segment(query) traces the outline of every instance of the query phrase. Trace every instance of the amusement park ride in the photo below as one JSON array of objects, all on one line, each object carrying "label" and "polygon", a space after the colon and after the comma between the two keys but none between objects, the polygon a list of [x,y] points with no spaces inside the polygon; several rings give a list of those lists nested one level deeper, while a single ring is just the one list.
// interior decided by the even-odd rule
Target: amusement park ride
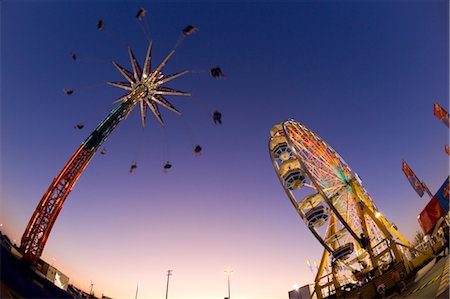
[{"label": "amusement park ride", "polygon": [[343,291],[343,287],[351,282],[361,282],[368,278],[372,280],[380,280],[383,273],[394,266],[408,273],[412,270],[407,258],[409,243],[397,230],[396,226],[388,221],[379,211],[357,174],[350,168],[335,150],[316,134],[300,123],[290,119],[273,127],[270,131],[269,149],[274,168],[289,199],[308,228],[324,248],[315,281],[315,292],[320,299],[332,295],[340,297]]},{"label": "amusement park ride", "polygon": [[129,92],[113,103],[121,102],[98,126],[88,137],[76,151],[50,186],[40,201],[30,220],[22,237],[20,248],[24,259],[33,264],[39,260],[52,228],[67,197],[81,174],[95,153],[119,123],[129,115],[138,104],[140,107],[142,124],[145,124],[147,108],[151,110],[161,124],[165,124],[159,111],[158,104],[180,115],[180,112],[165,99],[164,95],[175,95],[190,96],[190,94],[163,86],[166,83],[189,72],[185,71],[165,76],[161,71],[172,56],[176,50],[172,50],[155,70],[151,71],[151,57],[152,43],[150,42],[147,52],[143,69],[138,64],[131,49],[128,49],[132,67],[133,73],[125,69],[115,62],[112,63],[127,80],[127,82],[109,82],[109,84],[126,90]]}]

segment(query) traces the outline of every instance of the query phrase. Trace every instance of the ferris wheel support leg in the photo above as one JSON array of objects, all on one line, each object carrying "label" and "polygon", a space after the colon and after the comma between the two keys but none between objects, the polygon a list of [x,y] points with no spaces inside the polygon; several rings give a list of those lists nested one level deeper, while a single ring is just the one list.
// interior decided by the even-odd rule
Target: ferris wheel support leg
[{"label": "ferris wheel support leg", "polygon": [[[353,200],[355,201],[355,205],[357,208],[357,212],[359,219],[361,223],[361,226],[364,236],[369,237],[370,237],[369,232],[367,228],[368,225],[365,217],[366,211],[365,205],[360,202],[356,195],[356,193],[353,193]],[[378,276],[382,274],[381,270],[379,267],[379,263],[376,257],[371,244],[370,241],[368,245],[367,243],[367,248],[362,248],[364,249],[368,252],[371,263],[376,272],[376,276]]]},{"label": "ferris wheel support leg", "polygon": [[405,244],[405,245],[410,246],[410,245],[406,238],[401,234],[387,221],[386,220],[384,216],[382,215],[378,218],[376,218],[374,214],[372,209],[368,208],[370,207],[370,203],[367,199],[366,197],[361,190],[358,184],[355,184],[354,178],[350,183],[352,187],[352,188],[358,195],[358,196],[364,203],[371,212],[372,215],[370,216],[379,226],[379,222],[380,222],[384,225],[381,226],[387,227],[399,240]]},{"label": "ferris wheel support leg", "polygon": [[387,226],[385,221],[383,221],[382,217],[377,218],[374,212],[368,204],[368,201],[357,184],[356,184],[354,179],[350,180],[350,184],[353,190],[361,200],[361,204],[360,205],[364,214],[367,214],[375,223],[380,229],[386,238],[389,242],[389,245],[394,255],[397,262],[403,262],[408,270],[410,268],[406,265],[408,262],[400,252],[390,231],[388,228],[390,228],[397,237],[400,236],[399,239],[409,245],[409,242],[399,233],[389,225]]},{"label": "ferris wheel support leg", "polygon": [[325,267],[330,253],[325,249],[324,249],[320,263],[318,269],[315,280],[315,290],[318,299],[323,299],[322,287],[320,284]]},{"label": "ferris wheel support leg", "polygon": [[333,283],[335,287],[336,293],[336,297],[340,298],[341,297],[342,297],[343,292],[340,288],[340,285],[338,279],[338,268],[337,263],[333,263],[331,268],[332,272],[332,277]]},{"label": "ferris wheel support leg", "polygon": [[[336,296],[339,297],[342,295],[342,291],[340,288],[340,284],[338,278],[339,274],[338,273],[337,263],[332,261],[331,265],[332,281],[334,285],[336,292]],[[336,217],[333,213],[332,215],[331,213],[330,218],[329,226],[326,233],[326,238],[330,237],[336,233]],[[338,240],[334,240],[331,245],[331,246],[334,250],[336,250],[339,245],[337,241]]]}]

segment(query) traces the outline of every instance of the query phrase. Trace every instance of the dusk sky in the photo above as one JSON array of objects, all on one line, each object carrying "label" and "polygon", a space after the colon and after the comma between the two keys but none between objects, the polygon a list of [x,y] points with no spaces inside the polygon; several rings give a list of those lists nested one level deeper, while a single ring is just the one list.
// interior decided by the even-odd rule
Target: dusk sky
[{"label": "dusk sky", "polygon": [[[125,92],[104,82],[125,80],[112,64],[112,60],[131,70],[127,49],[130,45],[142,67],[149,39],[153,40],[152,66],[156,66],[171,51],[187,25],[194,25],[199,31],[185,38],[164,70],[165,75],[184,70],[195,71],[168,83],[169,87],[193,93],[191,97],[168,97],[169,101],[184,114],[180,117],[161,106],[165,129],[151,114],[143,130],[138,109],[119,125],[102,146],[107,155],[95,155],[67,199],[45,247],[42,258],[70,277],[71,283],[88,292],[92,280],[96,296],[103,294],[116,298],[133,298],[139,281],[139,298],[164,298],[167,269],[173,269],[168,297],[182,299],[211,299],[227,297],[227,278],[223,270],[232,268],[231,295],[233,299],[286,299],[294,284],[302,285],[313,282],[313,275],[305,261],[319,261],[323,249],[300,219],[285,194],[272,166],[268,151],[269,129],[290,117],[305,125],[332,146],[361,178],[380,210],[410,241],[419,229],[417,216],[429,200],[428,196],[418,197],[400,169],[403,158],[432,191],[436,192],[449,174],[448,158],[443,147],[449,143],[448,130],[433,114],[433,102],[437,102],[449,111],[449,1],[299,1],[291,2],[203,1],[191,3],[172,1],[7,1],[1,1],[1,200],[0,218],[3,232],[18,243],[42,195],[77,148],[116,105],[111,103]],[[227,77],[216,80],[209,75],[209,70],[218,65]],[[222,112],[223,125],[215,125],[210,114],[215,110]],[[141,6],[147,9],[147,16],[140,22],[134,17]],[[202,154],[197,158],[192,154],[195,143],[203,146]],[[163,173],[163,163],[169,159],[174,167],[167,173]],[[139,166],[132,174],[127,170],[135,160]],[[104,19],[104,30],[97,30],[97,19]],[[76,91],[69,96],[62,93],[65,87]],[[78,123],[85,124],[81,131],[73,127]],[[74,62],[70,55],[73,51],[79,56]]]}]

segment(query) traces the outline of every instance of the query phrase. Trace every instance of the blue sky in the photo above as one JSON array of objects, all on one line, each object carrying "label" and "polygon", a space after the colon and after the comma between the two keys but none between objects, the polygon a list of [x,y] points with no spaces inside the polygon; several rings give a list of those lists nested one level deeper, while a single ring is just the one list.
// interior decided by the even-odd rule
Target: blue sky
[{"label": "blue sky", "polygon": [[[245,2],[207,2],[3,1],[1,5],[1,153],[2,168],[1,215],[4,230],[14,239],[19,239],[41,196],[78,146],[114,107],[111,102],[123,94],[119,89],[105,85],[105,81],[121,81],[122,77],[112,64],[112,59],[130,69],[127,46],[131,46],[142,66],[148,41],[140,26],[149,30],[153,44],[153,65],[158,64],[173,47],[185,25],[195,25],[200,31],[185,39],[165,69],[167,74],[187,69],[196,71],[174,81],[168,86],[193,93],[192,97],[171,97],[170,102],[184,114],[181,118],[161,107],[167,126],[163,129],[152,116],[143,131],[138,110],[120,124],[105,143],[108,154],[94,157],[67,200],[44,250],[44,259],[56,258],[56,265],[80,286],[89,289],[90,280],[96,282],[97,291],[118,298],[133,297],[137,281],[141,281],[141,297],[163,296],[166,269],[175,269],[170,291],[177,298],[212,298],[226,295],[225,267],[234,268],[232,286],[236,298],[285,298],[293,283],[305,284],[313,280],[305,260],[318,260],[322,249],[297,216],[280,186],[270,161],[267,145],[270,127],[291,117],[306,125],[333,146],[360,177],[382,212],[410,239],[419,228],[416,217],[429,200],[416,195],[401,171],[401,162],[404,158],[420,178],[426,182],[434,194],[449,172],[444,146],[448,141],[448,129],[433,116],[433,102],[437,100],[448,112],[449,86],[448,1],[355,1]],[[217,80],[208,75],[208,70],[220,65],[227,78]],[[210,113],[217,109],[223,113],[223,126],[214,125]],[[149,11],[140,25],[134,16],[141,6]],[[198,143],[203,147],[202,155],[195,159],[191,148]],[[161,167],[169,158],[174,168],[165,175]],[[133,161],[138,161],[138,169],[130,175],[128,168]],[[105,29],[98,32],[96,25],[99,18],[104,19]],[[69,97],[61,91],[72,87],[76,92]],[[84,123],[84,130],[74,130],[75,123]],[[72,61],[70,52],[76,52],[80,59]]]}]

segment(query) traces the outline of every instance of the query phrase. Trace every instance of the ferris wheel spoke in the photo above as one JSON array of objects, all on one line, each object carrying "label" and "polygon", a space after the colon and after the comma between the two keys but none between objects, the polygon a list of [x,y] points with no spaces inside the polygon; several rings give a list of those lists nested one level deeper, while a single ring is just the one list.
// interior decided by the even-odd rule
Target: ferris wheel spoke
[{"label": "ferris wheel spoke", "polygon": [[327,166],[324,170],[323,167],[323,163],[320,163],[320,161],[307,159],[306,160],[302,159],[307,167],[309,168],[307,169],[313,170],[313,171],[317,169],[317,171],[327,175],[333,174],[333,173]]},{"label": "ferris wheel spoke", "polygon": [[322,191],[326,192],[331,191],[335,191],[346,185],[344,184],[337,184],[339,185],[335,185],[327,188],[323,188]]},{"label": "ferris wheel spoke", "polygon": [[296,138],[294,138],[293,142],[299,150],[304,151],[307,155],[309,157],[313,157],[316,159],[318,159],[325,163],[327,161],[320,155],[315,155],[313,151],[314,149],[312,142],[304,142],[306,138],[299,136]]},{"label": "ferris wheel spoke", "polygon": [[325,182],[330,182],[327,184],[331,184],[333,185],[337,183],[342,183],[339,179],[339,178],[330,173],[325,171],[319,167],[316,167],[316,165],[310,165],[310,167],[306,166],[308,169],[313,175],[315,180],[319,183],[320,183],[321,187],[330,187],[330,185],[325,185]]},{"label": "ferris wheel spoke", "polygon": [[305,146],[298,144],[297,144],[300,149],[304,152],[309,159],[305,159],[305,160],[309,160],[316,161],[322,165],[320,166],[322,166],[326,167],[329,171],[334,173],[333,164],[332,164],[321,155],[317,155],[313,154],[312,150],[305,147]]},{"label": "ferris wheel spoke", "polygon": [[[320,159],[314,158],[312,159],[304,159],[303,161],[307,164],[313,166],[309,169],[315,168],[318,169],[324,173],[334,173],[334,172],[330,166],[327,162],[327,161]],[[312,153],[308,150],[305,148],[303,148],[304,153],[307,153],[306,157],[313,157]],[[325,166],[328,171],[328,172],[325,171],[322,166]]]},{"label": "ferris wheel spoke", "polygon": [[315,135],[311,134],[311,132],[301,132],[297,130],[295,130],[291,128],[291,130],[296,138],[294,139],[297,141],[297,145],[301,146],[305,148],[311,148],[316,154],[318,153],[322,153],[322,155],[316,155],[316,157],[320,157],[323,156],[323,152],[327,149],[324,145],[321,140],[317,139]]},{"label": "ferris wheel spoke", "polygon": [[[336,185],[336,181],[334,178],[330,178],[323,175],[321,176],[316,175],[313,173],[311,173],[314,178],[313,179],[320,185],[321,189],[326,188],[332,187],[332,186]],[[339,181],[338,184],[340,183]]]}]

